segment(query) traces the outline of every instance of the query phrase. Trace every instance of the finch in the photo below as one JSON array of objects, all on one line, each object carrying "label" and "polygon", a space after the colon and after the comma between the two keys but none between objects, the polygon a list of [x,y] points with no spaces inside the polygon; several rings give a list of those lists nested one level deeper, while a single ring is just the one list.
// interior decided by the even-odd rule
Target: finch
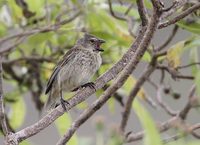
[{"label": "finch", "polygon": [[105,41],[101,39],[89,34],[84,34],[83,38],[79,39],[73,47],[68,51],[65,54],[55,67],[53,72],[49,80],[48,81],[46,89],[45,94],[48,94],[48,99],[45,105],[45,110],[50,110],[54,108],[55,108],[60,102],[64,109],[66,109],[65,106],[68,102],[64,99],[62,95],[62,91],[69,92],[77,90],[81,87],[85,87],[88,86],[95,89],[94,83],[90,82],[90,80],[96,72],[100,67],[102,63],[102,59],[100,53],[100,52],[104,51],[101,47],[100,49],[101,44],[105,43]]}]

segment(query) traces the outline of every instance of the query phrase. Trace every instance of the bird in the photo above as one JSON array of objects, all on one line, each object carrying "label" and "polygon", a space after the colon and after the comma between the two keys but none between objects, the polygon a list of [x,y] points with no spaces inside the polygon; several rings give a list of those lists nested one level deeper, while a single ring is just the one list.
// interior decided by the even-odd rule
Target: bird
[{"label": "bird", "polygon": [[66,92],[70,92],[79,90],[81,88],[89,86],[91,88],[95,89],[95,86],[93,82],[90,82],[90,80],[94,75],[100,67],[102,63],[102,58],[100,52],[101,52],[105,51],[100,47],[104,42],[105,44],[105,40],[96,37],[96,36],[86,33],[85,33],[83,37],[77,40],[75,45],[65,53],[61,60],[58,62],[53,71],[47,83],[45,94],[47,94],[48,98],[45,104],[45,109],[48,111],[54,109],[58,104],[62,104],[63,109],[67,110],[65,105],[69,104],[68,101],[63,98],[63,91]]}]

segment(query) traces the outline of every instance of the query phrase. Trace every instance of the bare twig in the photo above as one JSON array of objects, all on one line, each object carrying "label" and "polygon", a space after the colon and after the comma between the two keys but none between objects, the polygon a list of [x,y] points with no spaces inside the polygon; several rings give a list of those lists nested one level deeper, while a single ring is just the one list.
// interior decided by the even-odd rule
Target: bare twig
[{"label": "bare twig", "polygon": [[134,99],[139,91],[141,87],[149,76],[150,76],[153,71],[154,71],[155,67],[150,64],[149,66],[148,64],[148,66],[142,74],[140,78],[138,80],[134,87],[131,91],[126,102],[122,115],[122,119],[120,125],[120,129],[123,133],[127,124],[131,109],[132,104]]},{"label": "bare twig", "polygon": [[115,18],[121,20],[126,21],[128,20],[124,17],[116,15],[114,11],[113,12],[112,4],[111,0],[108,0],[109,10],[111,15]]},{"label": "bare twig", "polygon": [[124,14],[125,16],[128,15],[128,14],[134,5],[132,2],[129,7],[127,9]]},{"label": "bare twig", "polygon": [[0,55],[0,120],[3,132],[5,136],[8,135],[9,130],[8,129],[6,120],[5,113],[3,98],[3,75],[2,62],[2,58]]},{"label": "bare twig", "polygon": [[178,134],[171,136],[162,140],[163,143],[166,144],[172,141],[175,141],[183,137],[185,135],[182,133],[178,133]]},{"label": "bare twig", "polygon": [[180,20],[181,19],[182,19],[190,14],[195,11],[199,9],[200,7],[200,3],[198,3],[196,4],[184,11],[182,13],[175,17],[169,20],[158,25],[158,28],[161,29],[168,26],[172,24],[174,24]]},{"label": "bare twig", "polygon": [[175,12],[186,4],[188,0],[176,0],[173,4],[171,8],[167,11],[164,11],[161,16],[161,19],[167,18],[168,17],[175,13]]},{"label": "bare twig", "polygon": [[192,107],[192,102],[191,104],[192,99],[194,96],[195,91],[196,87],[197,86],[193,85],[190,90],[189,93],[188,97],[188,101],[184,108],[182,108],[184,109],[180,111],[179,116],[181,119],[185,120],[188,114],[188,113]]},{"label": "bare twig", "polygon": [[160,51],[168,45],[173,39],[178,29],[178,27],[179,26],[175,25],[171,33],[165,42],[160,46],[156,49],[154,50],[159,51]]},{"label": "bare twig", "polygon": [[171,75],[173,79],[185,79],[192,80],[195,78],[193,76],[185,75],[178,74],[180,73],[178,72],[174,69],[171,68],[167,66],[162,65],[158,65],[157,68],[157,69],[161,69],[162,71],[166,71]]},{"label": "bare twig", "polygon": [[[159,126],[158,125],[158,129],[161,133],[166,131],[170,129],[174,123],[178,121],[180,119],[176,117],[174,117],[164,122]],[[141,131],[137,133],[131,133],[131,134],[127,136],[125,141],[127,142],[131,142],[135,141],[140,140],[144,137],[145,132],[143,131]]]},{"label": "bare twig", "polygon": [[193,62],[193,63],[186,65],[176,67],[175,69],[181,69],[193,66],[194,65],[200,65],[200,62]]}]

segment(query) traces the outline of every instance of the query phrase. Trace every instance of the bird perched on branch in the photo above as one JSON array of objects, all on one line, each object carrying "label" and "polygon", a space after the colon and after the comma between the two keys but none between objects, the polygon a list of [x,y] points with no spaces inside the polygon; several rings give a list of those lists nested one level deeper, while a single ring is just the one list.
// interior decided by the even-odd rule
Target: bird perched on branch
[{"label": "bird perched on branch", "polygon": [[100,55],[100,52],[104,51],[101,47],[100,49],[101,44],[106,42],[105,41],[94,36],[89,34],[85,34],[83,38],[79,39],[76,43],[74,47],[73,47],[67,52],[65,54],[55,67],[53,72],[49,80],[48,81],[45,93],[49,95],[48,99],[45,105],[45,109],[48,110],[55,108],[59,101],[60,99],[60,102],[64,109],[66,109],[65,104],[66,106],[67,101],[63,99],[62,91],[68,92],[77,90],[81,87],[85,87],[88,86],[95,89],[94,83],[90,82],[90,80],[95,73],[99,68],[102,62],[102,59]]}]

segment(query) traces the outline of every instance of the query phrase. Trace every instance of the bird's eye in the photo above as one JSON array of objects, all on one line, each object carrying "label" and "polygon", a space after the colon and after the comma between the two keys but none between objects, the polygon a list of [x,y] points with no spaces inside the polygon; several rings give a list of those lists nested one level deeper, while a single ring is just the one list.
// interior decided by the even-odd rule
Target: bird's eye
[{"label": "bird's eye", "polygon": [[93,43],[96,41],[93,39],[91,39],[90,42]]}]

